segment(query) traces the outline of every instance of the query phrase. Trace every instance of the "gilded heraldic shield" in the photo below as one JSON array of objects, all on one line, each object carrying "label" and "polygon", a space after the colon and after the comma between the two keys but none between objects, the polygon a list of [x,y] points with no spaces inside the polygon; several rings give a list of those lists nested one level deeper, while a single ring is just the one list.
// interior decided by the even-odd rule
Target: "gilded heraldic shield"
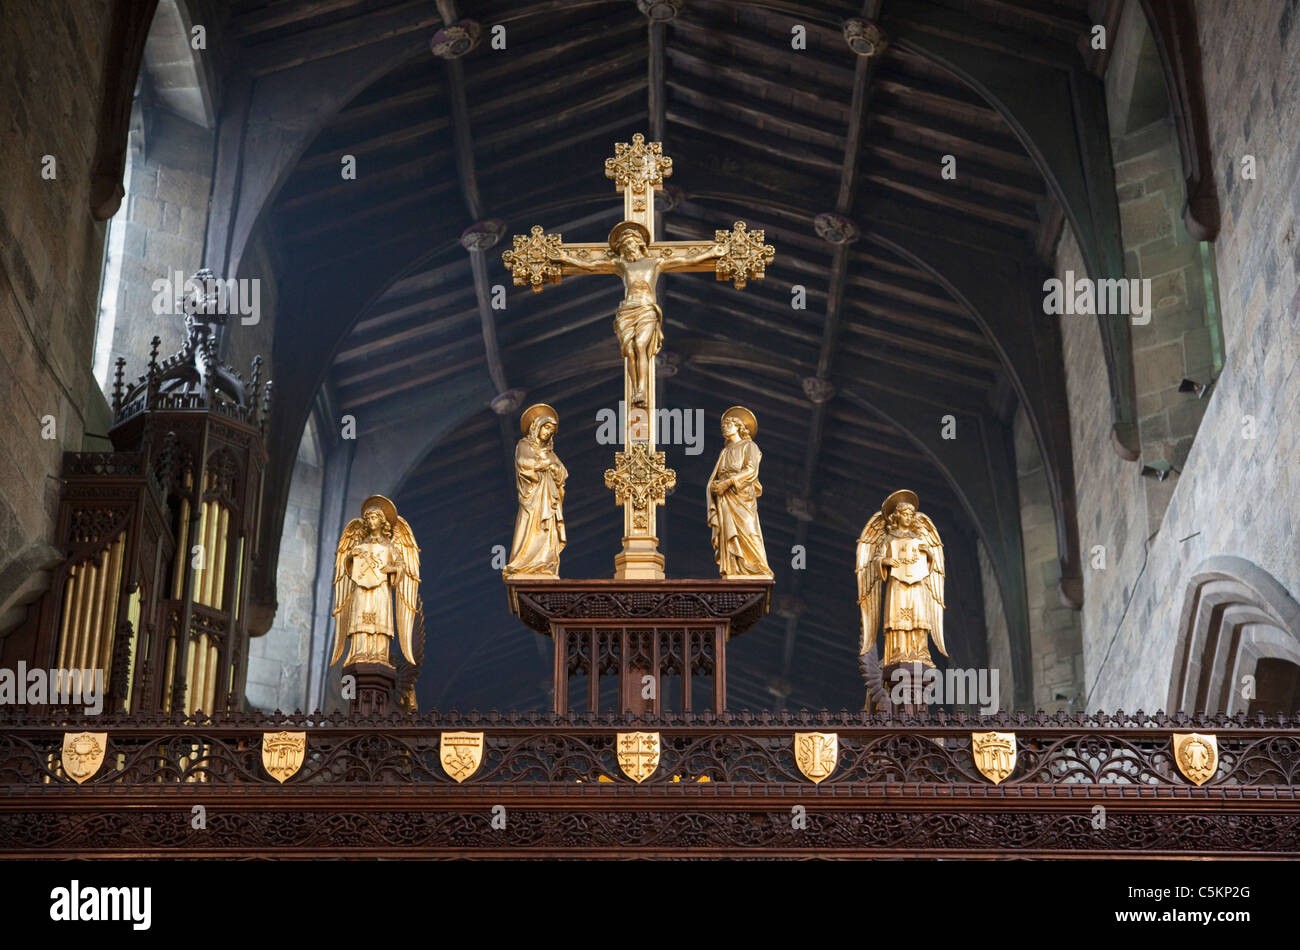
[{"label": "gilded heraldic shield", "polygon": [[1217,773],[1219,762],[1216,736],[1196,733],[1173,733],[1173,745],[1175,762],[1180,772],[1189,780],[1198,786],[1202,785]]},{"label": "gilded heraldic shield", "polygon": [[440,739],[440,760],[444,769],[450,777],[459,783],[473,775],[481,765],[484,748],[484,732],[442,732]]},{"label": "gilded heraldic shield", "polygon": [[1014,772],[1016,761],[1016,738],[1014,732],[972,732],[972,754],[976,765],[980,772],[994,783],[998,784]]},{"label": "gilded heraldic shield", "polygon": [[660,734],[656,732],[639,732],[623,733],[617,733],[616,746],[618,763],[623,772],[638,784],[654,773],[659,763],[660,755]]},{"label": "gilded heraldic shield", "polygon": [[836,767],[838,759],[838,738],[836,733],[796,732],[794,746],[796,763],[804,776],[817,784],[832,774]]},{"label": "gilded heraldic shield", "polygon": [[79,733],[65,733],[61,755],[61,763],[66,774],[79,784],[83,783],[97,773],[104,760],[107,742],[107,732],[96,733],[83,732]]},{"label": "gilded heraldic shield", "polygon": [[908,585],[919,583],[929,574],[929,562],[925,554],[920,551],[921,540],[916,538],[893,538],[888,543],[889,555],[896,563],[892,573],[894,578]]},{"label": "gilded heraldic shield", "polygon": [[306,731],[292,732],[264,732],[262,742],[262,760],[265,770],[281,784],[298,772],[305,758],[306,738]]}]

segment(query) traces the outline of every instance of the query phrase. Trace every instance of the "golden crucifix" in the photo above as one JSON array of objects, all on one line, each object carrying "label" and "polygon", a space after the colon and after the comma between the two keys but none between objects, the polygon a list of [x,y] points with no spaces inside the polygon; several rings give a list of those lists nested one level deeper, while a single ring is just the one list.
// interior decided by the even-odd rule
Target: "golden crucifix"
[{"label": "golden crucifix", "polygon": [[761,279],[774,256],[774,247],[765,244],[763,230],[749,231],[738,221],[731,231],[717,230],[713,242],[655,241],[653,196],[672,173],[672,159],[663,155],[661,143],[647,143],[639,132],[630,143],[616,143],[614,157],[606,159],[605,172],[624,196],[624,220],[613,228],[607,243],[563,243],[559,234],[547,235],[541,226],[534,226],[529,236],[517,235],[502,257],[516,284],[541,292],[545,283],[558,283],[562,276],[576,274],[615,274],[623,280],[626,293],[616,312],[614,327],[625,363],[625,403],[628,407],[624,451],[616,454],[616,467],[607,471],[604,480],[624,509],[623,551],[615,558],[615,579],[663,579],[663,557],[657,550],[656,509],[675,485],[676,473],[666,467],[664,453],[655,451],[655,356],[663,345],[662,314],[656,292],[659,275],[667,271],[714,271],[718,280],[731,280],[742,289],[748,279]]}]

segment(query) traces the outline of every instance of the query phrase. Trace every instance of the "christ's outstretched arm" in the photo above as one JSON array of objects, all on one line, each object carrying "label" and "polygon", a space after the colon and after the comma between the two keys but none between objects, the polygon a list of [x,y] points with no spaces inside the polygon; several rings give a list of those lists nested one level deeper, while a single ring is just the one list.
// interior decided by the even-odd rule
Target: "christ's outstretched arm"
[{"label": "christ's outstretched arm", "polygon": [[662,271],[672,271],[685,269],[709,263],[722,257],[726,254],[726,245],[721,243],[714,243],[697,253],[689,255],[675,255],[667,256],[659,255]]},{"label": "christ's outstretched arm", "polygon": [[566,269],[584,273],[603,274],[611,274],[615,272],[615,259],[600,251],[594,252],[588,251],[584,252],[585,256],[579,257],[570,249],[560,244],[554,258],[565,265]]}]

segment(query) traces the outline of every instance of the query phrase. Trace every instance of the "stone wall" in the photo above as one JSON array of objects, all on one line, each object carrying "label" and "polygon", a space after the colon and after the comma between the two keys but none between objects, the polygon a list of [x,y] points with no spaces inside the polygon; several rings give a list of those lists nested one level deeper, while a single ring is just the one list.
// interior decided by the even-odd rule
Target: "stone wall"
[{"label": "stone wall", "polygon": [[[1113,149],[1127,276],[1150,281],[1150,322],[1131,326],[1141,459],[1145,464],[1169,463],[1176,471],[1182,469],[1205,411],[1206,401],[1179,389],[1184,378],[1208,384],[1219,371],[1213,354],[1219,331],[1213,288],[1207,293],[1199,242],[1188,233],[1181,217],[1184,194],[1176,132],[1171,118],[1165,117],[1139,131],[1114,139]],[[1145,480],[1149,533],[1157,532],[1175,485],[1171,478]]]},{"label": "stone wall", "polygon": [[[1096,317],[1066,314],[1060,318],[1076,485],[1076,497],[1084,593],[1081,618],[1085,663],[1084,689],[1086,709],[1098,708],[1094,698],[1090,698],[1098,666],[1125,609],[1135,579],[1142,571],[1147,533],[1146,493],[1139,476],[1139,463],[1123,461],[1114,450],[1111,438],[1111,410],[1104,354]],[[1077,274],[1084,272],[1082,256],[1072,233],[1067,228],[1057,249],[1056,270],[1058,277],[1072,269]]]},{"label": "stone wall", "polygon": [[[261,233],[257,233],[251,241],[242,271],[245,279],[258,282],[249,286],[258,297],[258,322],[245,324],[243,315],[232,315],[227,325],[227,336],[223,349],[224,359],[247,378],[252,359],[259,354],[263,359],[263,379],[274,381],[273,333],[278,305],[277,263]],[[292,351],[287,356],[292,359]]]},{"label": "stone wall", "polygon": [[[1083,664],[1080,613],[1061,605],[1058,592],[1060,573],[1057,536],[1045,469],[1025,413],[1019,406],[1013,419],[1012,433],[1015,448],[1032,666],[1033,708],[1052,712],[1077,710],[1082,697]],[[976,542],[983,596],[989,666],[1000,670],[1003,709],[1013,708],[1013,681],[1009,626],[991,560],[982,542]]]},{"label": "stone wall", "polygon": [[[0,167],[6,170],[0,190],[0,406],[0,582],[0,634],[22,620],[25,604],[38,596],[54,551],[48,547],[58,500],[58,477],[62,451],[81,449],[93,382],[90,371],[105,227],[90,213],[90,171],[95,145],[108,5],[68,0],[6,8],[0,36],[0,101],[5,104],[0,136]],[[56,178],[42,178],[43,157],[54,156]],[[52,438],[42,438],[43,418],[53,419]]]},{"label": "stone wall", "polygon": [[[1143,300],[1151,319],[1131,326],[1140,456],[1144,464],[1181,470],[1204,414],[1205,402],[1179,388],[1185,378],[1208,385],[1221,368],[1221,336],[1210,248],[1190,235],[1180,216],[1185,199],[1180,151],[1165,82],[1153,38],[1139,3],[1130,3],[1124,8],[1105,82],[1126,275],[1147,285]],[[1174,488],[1173,479],[1146,479],[1148,534],[1156,533]]]},{"label": "stone wall", "polygon": [[1014,679],[1012,667],[1008,624],[991,558],[983,542],[976,539],[976,545],[984,609],[987,640],[988,668],[999,670],[999,709],[1010,710],[1014,705]]},{"label": "stone wall", "polygon": [[[1247,559],[1271,574],[1294,596],[1300,591],[1300,545],[1296,541],[1300,480],[1300,246],[1295,237],[1300,208],[1300,15],[1287,0],[1255,3],[1246,17],[1233,5],[1204,0],[1196,3],[1215,179],[1224,213],[1215,249],[1225,355],[1223,374],[1204,404],[1204,415],[1148,553],[1143,550],[1149,522],[1145,495],[1133,463],[1122,463],[1109,448],[1105,379],[1097,330],[1079,318],[1064,318],[1063,328],[1085,571],[1084,640],[1088,709],[1156,709],[1168,704],[1179,617],[1191,572],[1205,559],[1222,553]],[[1079,270],[1077,248],[1067,235],[1058,251],[1057,272],[1070,262]],[[1090,568],[1090,546],[1108,545],[1107,570]],[[1254,155],[1257,179],[1242,179],[1242,158]]]},{"label": "stone wall", "polygon": [[1045,469],[1023,408],[1018,408],[1013,425],[1031,643],[1034,707],[1051,712],[1077,710],[1080,701],[1083,669],[1079,613],[1061,604],[1058,592],[1060,573],[1057,535]]},{"label": "stone wall", "polygon": [[[97,365],[101,384],[110,391],[117,357],[125,357],[128,382],[144,371],[153,335],[161,338],[160,357],[178,351],[185,337],[183,316],[174,305],[184,286],[175,279],[178,271],[187,279],[201,266],[209,200],[214,143],[213,132],[159,108],[149,108],[141,119],[143,134],[133,133],[133,147],[126,178],[127,195],[110,228],[100,335]],[[155,280],[171,280],[172,292],[156,302]],[[111,325],[111,338],[103,332]]]},{"label": "stone wall", "polygon": [[251,639],[245,696],[251,705],[269,711],[277,708],[286,711],[311,708],[307,694],[312,627],[315,604],[314,592],[321,514],[324,465],[314,423],[310,421],[304,432],[295,464],[284,523],[277,573],[277,611],[272,627],[265,635]]}]

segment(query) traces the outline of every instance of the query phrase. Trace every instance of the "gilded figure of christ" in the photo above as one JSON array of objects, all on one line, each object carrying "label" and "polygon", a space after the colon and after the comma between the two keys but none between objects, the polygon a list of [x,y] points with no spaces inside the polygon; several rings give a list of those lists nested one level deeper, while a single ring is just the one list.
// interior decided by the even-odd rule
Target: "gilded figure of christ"
[{"label": "gilded figure of christ", "polygon": [[656,290],[659,277],[662,272],[692,268],[720,257],[727,250],[723,244],[713,244],[696,254],[660,256],[650,244],[650,235],[645,227],[637,222],[623,221],[611,231],[608,252],[603,256],[580,256],[560,245],[555,252],[556,259],[575,270],[588,273],[614,273],[624,281],[625,295],[615,314],[614,329],[627,367],[632,393],[632,406],[647,409],[650,360],[662,347],[662,311],[657,301]]}]

